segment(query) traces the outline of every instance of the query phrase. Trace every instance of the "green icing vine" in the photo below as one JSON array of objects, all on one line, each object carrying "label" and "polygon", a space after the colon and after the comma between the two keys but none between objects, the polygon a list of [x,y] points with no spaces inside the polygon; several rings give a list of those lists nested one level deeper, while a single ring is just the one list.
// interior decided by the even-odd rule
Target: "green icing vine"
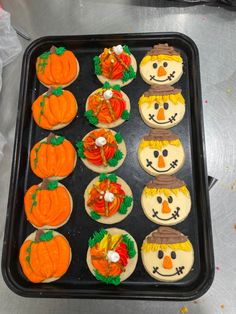
[{"label": "green icing vine", "polygon": [[26,256],[26,260],[30,268],[31,268],[30,262],[30,258],[31,248],[32,244],[36,242],[35,241],[31,241],[31,242],[26,250],[26,252],[29,254]]},{"label": "green icing vine", "polygon": [[127,213],[128,208],[132,205],[133,199],[131,196],[125,196],[125,198],[124,198],[122,203],[119,209],[119,213],[123,215]]},{"label": "green icing vine", "polygon": [[93,234],[91,238],[90,236],[88,243],[90,248],[91,247],[92,248],[93,247],[102,240],[107,233],[107,231],[106,230],[102,228],[103,229],[101,229],[97,232],[96,230]]},{"label": "green icing vine", "polygon": [[136,254],[135,245],[134,246],[134,241],[130,239],[131,238],[127,235],[129,234],[123,234],[122,237],[124,242],[127,246],[127,247],[129,258],[133,258]]},{"label": "green icing vine", "polygon": [[96,75],[100,75],[102,74],[101,69],[100,59],[99,56],[95,56],[93,59],[94,63],[95,73]]},{"label": "green icing vine", "polygon": [[54,180],[56,181],[50,181],[47,186],[48,191],[49,190],[53,190],[57,188],[58,186],[58,180]]},{"label": "green icing vine", "polygon": [[64,142],[65,138],[66,137],[60,136],[55,137],[51,138],[50,142],[53,146],[57,146],[62,144]]},{"label": "green icing vine", "polygon": [[40,241],[44,242],[49,241],[53,239],[53,231],[51,230],[47,231],[49,232],[43,233],[39,236],[41,237],[39,237]]},{"label": "green icing vine", "polygon": [[130,116],[130,112],[129,114],[128,110],[124,110],[121,116],[122,119],[128,121]]},{"label": "green icing vine", "polygon": [[41,188],[39,187],[35,189],[34,194],[33,192],[31,199],[32,197],[32,202],[30,210],[30,213],[32,213],[33,209],[33,207],[37,205],[36,197],[37,195],[37,191],[41,190]]},{"label": "green icing vine", "polygon": [[42,116],[44,112],[45,100],[47,98],[47,94],[45,94],[44,96],[43,94],[43,98],[41,102],[40,101],[41,110],[40,111],[38,121],[40,125],[41,120],[41,116]]},{"label": "green icing vine", "polygon": [[136,74],[131,64],[128,71],[125,70],[123,74],[122,81],[123,83],[128,81],[128,80],[132,79],[136,77]]},{"label": "green icing vine", "polygon": [[34,168],[36,168],[38,160],[38,153],[42,145],[43,144],[47,144],[46,140],[45,142],[41,142],[37,148],[35,148],[35,152],[36,156],[34,160]]},{"label": "green icing vine", "polygon": [[123,153],[119,150],[117,150],[113,157],[114,158],[109,159],[108,162],[109,166],[113,167],[117,166],[119,159],[120,161],[123,157]]},{"label": "green icing vine", "polygon": [[86,111],[85,112],[85,116],[92,125],[97,125],[99,121],[97,117],[94,115],[93,110],[88,110]]},{"label": "green icing vine", "polygon": [[60,97],[63,93],[63,90],[61,86],[59,86],[59,87],[52,90],[52,94],[58,97],[59,95]]},{"label": "green icing vine", "polygon": [[41,71],[44,75],[44,71],[47,64],[47,60],[51,53],[49,52],[51,51],[46,51],[48,52],[45,52],[39,56],[39,62],[37,68],[36,72],[37,70],[37,72]]},{"label": "green icing vine", "polygon": [[99,271],[95,269],[94,272],[95,272],[95,276],[98,281],[101,281],[107,284],[112,284],[116,286],[120,284],[120,275],[116,276],[110,276],[106,277],[102,275],[98,272]]},{"label": "green icing vine", "polygon": [[97,212],[94,211],[91,211],[90,214],[91,218],[93,218],[95,220],[99,220],[101,218],[101,214],[100,216]]},{"label": "green icing vine", "polygon": [[124,45],[123,48],[124,52],[128,54],[129,55],[131,55],[131,53],[127,45]]},{"label": "green icing vine", "polygon": [[121,143],[123,139],[122,135],[118,132],[115,134],[115,139],[118,144],[120,144]]},{"label": "green icing vine", "polygon": [[80,158],[85,158],[84,151],[84,146],[83,141],[77,141],[76,144],[77,149],[77,153]]},{"label": "green icing vine", "polygon": [[60,56],[63,54],[65,54],[63,53],[67,50],[63,47],[59,47],[55,49],[55,53]]}]

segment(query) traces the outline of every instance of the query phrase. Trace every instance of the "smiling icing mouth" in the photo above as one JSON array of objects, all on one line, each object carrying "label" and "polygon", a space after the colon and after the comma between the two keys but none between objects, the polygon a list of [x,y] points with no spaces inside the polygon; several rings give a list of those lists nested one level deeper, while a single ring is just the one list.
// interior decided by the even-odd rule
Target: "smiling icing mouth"
[{"label": "smiling icing mouth", "polygon": [[169,75],[168,75],[167,79],[163,80],[159,80],[155,78],[155,75],[150,75],[150,81],[154,80],[154,81],[158,82],[162,82],[171,81],[174,77],[175,71],[174,71]]},{"label": "smiling icing mouth", "polygon": [[176,219],[175,220],[179,217],[179,213],[180,209],[178,206],[174,212],[173,212],[171,217],[169,218],[164,219],[159,217],[158,215],[158,211],[157,211],[154,209],[152,209],[153,213],[152,217],[155,218],[156,218],[163,221],[168,221],[172,219]]},{"label": "smiling icing mouth", "polygon": [[162,122],[158,122],[158,121],[154,119],[154,114],[149,114],[149,120],[151,120],[157,124],[162,124],[173,123],[176,119],[177,113],[175,113],[175,114],[171,116],[168,120],[169,121]]},{"label": "smiling icing mouth", "polygon": [[151,161],[148,159],[146,159],[147,164],[146,167],[150,167],[151,168],[155,171],[159,173],[163,173],[168,171],[173,168],[177,167],[178,161],[177,159],[173,161],[170,163],[170,167],[168,169],[161,171],[162,170],[157,170],[156,168],[152,166],[152,161]]},{"label": "smiling icing mouth", "polygon": [[158,271],[159,267],[157,267],[153,266],[153,274],[157,273],[158,274],[165,277],[169,277],[177,275],[179,275],[183,274],[183,271],[185,267],[184,266],[176,267],[176,272],[173,274],[162,274]]}]

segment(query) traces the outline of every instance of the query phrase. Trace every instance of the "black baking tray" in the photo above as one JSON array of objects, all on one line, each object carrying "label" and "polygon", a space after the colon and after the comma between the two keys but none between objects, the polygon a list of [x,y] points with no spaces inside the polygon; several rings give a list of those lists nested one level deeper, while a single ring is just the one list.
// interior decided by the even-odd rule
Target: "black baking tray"
[{"label": "black baking tray", "polygon": [[[185,35],[177,33],[146,33],[138,34],[87,35],[83,36],[57,36],[40,38],[35,41],[26,49],[23,60],[14,150],[2,261],[2,272],[7,285],[17,294],[28,297],[89,298],[120,299],[189,300],[199,297],[207,291],[213,281],[214,273],[214,262],[211,224],[205,154],[200,78],[199,58],[197,48],[194,42]],[[63,180],[63,184],[68,188],[72,195],[74,203],[74,209],[70,219],[67,224],[58,229],[68,240],[71,244],[73,257],[68,272],[59,280],[52,283],[42,284],[33,284],[26,280],[19,265],[18,258],[19,249],[24,240],[34,229],[26,219],[23,207],[23,199],[25,191],[32,185],[41,182],[32,172],[29,166],[29,156],[32,146],[38,141],[47,136],[49,132],[39,128],[33,121],[31,113],[31,103],[41,94],[47,90],[36,78],[35,67],[36,58],[45,51],[50,49],[51,45],[64,46],[74,52],[80,63],[81,70],[78,79],[67,88],[75,95],[79,106],[78,116],[70,125],[56,133],[64,136],[74,144],[88,132],[94,129],[88,122],[84,116],[85,105],[86,99],[90,93],[101,86],[93,71],[93,57],[101,53],[104,47],[108,47],[119,44],[127,44],[139,64],[142,58],[151,47],[158,43],[167,43],[180,50],[184,61],[184,73],[180,81],[174,86],[181,88],[186,101],[186,114],[181,123],[171,130],[179,135],[185,149],[186,159],[184,166],[177,174],[178,178],[185,180],[192,197],[192,209],[187,219],[174,227],[188,236],[193,245],[195,253],[195,260],[192,271],[181,281],[174,283],[159,282],[150,277],[145,270],[142,264],[140,254],[136,269],[129,279],[117,287],[98,282],[90,272],[86,264],[86,255],[88,239],[94,231],[106,226],[92,220],[84,210],[83,194],[87,185],[97,174],[86,168],[79,158],[73,174]],[[120,131],[127,145],[128,153],[124,163],[115,173],[121,177],[130,185],[134,195],[134,207],[132,213],[120,223],[115,224],[118,228],[125,229],[136,239],[139,249],[145,236],[158,227],[146,218],[142,210],[140,200],[142,190],[151,177],[143,171],[138,162],[137,155],[138,145],[143,135],[147,133],[149,129],[141,119],[138,109],[138,99],[149,87],[137,72],[137,78],[130,84],[122,89],[131,99],[131,113],[130,120],[115,129]]]}]

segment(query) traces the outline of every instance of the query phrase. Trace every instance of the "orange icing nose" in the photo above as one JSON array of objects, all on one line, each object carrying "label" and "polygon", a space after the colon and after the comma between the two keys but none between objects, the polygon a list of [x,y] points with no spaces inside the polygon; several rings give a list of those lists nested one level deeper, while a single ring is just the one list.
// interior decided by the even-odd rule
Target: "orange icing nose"
[{"label": "orange icing nose", "polygon": [[172,269],[173,268],[173,264],[171,258],[169,256],[165,256],[163,262],[163,267],[166,269]]},{"label": "orange icing nose", "polygon": [[165,163],[164,159],[162,155],[161,154],[158,158],[158,168],[164,168],[165,167]]},{"label": "orange icing nose", "polygon": [[165,76],[167,73],[163,66],[160,66],[158,69],[158,73],[156,74],[160,77],[161,76]]},{"label": "orange icing nose", "polygon": [[171,210],[168,205],[168,202],[165,200],[164,199],[162,206],[162,213],[170,213],[171,211]]},{"label": "orange icing nose", "polygon": [[157,120],[165,120],[164,108],[160,108],[157,115]]}]

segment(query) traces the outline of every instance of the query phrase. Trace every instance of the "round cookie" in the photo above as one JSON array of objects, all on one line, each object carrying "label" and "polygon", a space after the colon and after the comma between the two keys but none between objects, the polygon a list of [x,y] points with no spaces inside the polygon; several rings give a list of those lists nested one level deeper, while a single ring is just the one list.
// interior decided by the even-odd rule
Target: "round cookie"
[{"label": "round cookie", "polygon": [[105,48],[103,52],[99,56],[95,56],[93,60],[94,60],[94,64],[95,72],[100,82],[104,84],[107,81],[113,85],[119,84],[120,86],[124,86],[130,83],[136,76],[137,69],[137,65],[136,61],[134,57],[127,46],[118,45],[111,48]]},{"label": "round cookie", "polygon": [[86,108],[85,115],[90,123],[100,128],[111,128],[116,127],[120,125],[125,121],[129,119],[130,111],[130,101],[127,95],[121,90],[119,85],[112,86],[106,81],[102,88],[96,90],[91,94],[89,96],[86,102]]},{"label": "round cookie", "polygon": [[35,123],[40,127],[49,130],[57,130],[63,128],[69,124],[70,124],[77,114],[78,108],[77,102],[73,94],[69,90],[64,90],[60,87],[56,88],[50,87],[48,91],[37,98],[32,105],[32,112]]},{"label": "round cookie", "polygon": [[63,47],[58,47],[52,46],[49,51],[45,52],[38,57],[36,63],[36,74],[39,80],[43,85],[47,87],[54,86],[60,86],[65,87],[69,85],[76,80],[79,74],[80,66],[79,68],[79,63],[75,56],[73,52]]},{"label": "round cookie", "polygon": [[112,224],[117,223],[121,221],[127,217],[130,213],[133,207],[133,195],[131,190],[127,183],[122,179],[114,174],[106,174],[102,173],[99,177],[94,178],[89,184],[86,189],[84,195],[85,203],[85,207],[86,211],[91,218],[101,223],[108,224]]},{"label": "round cookie", "polygon": [[159,174],[173,174],[180,170],[184,163],[185,157],[184,150],[181,142],[178,136],[169,130],[159,129],[151,129],[148,135],[145,135],[142,139],[139,146],[138,153],[138,158],[141,166],[145,171],[151,175],[155,176]]},{"label": "round cookie", "polygon": [[144,212],[147,218],[153,222],[160,225],[173,225],[177,224],[186,219],[190,211],[191,207],[191,199],[190,194],[186,186],[184,181],[177,179],[176,177],[162,174],[147,183],[142,193],[141,200],[141,204]]},{"label": "round cookie", "polygon": [[81,159],[85,166],[91,170],[98,173],[105,173],[112,172],[119,168],[122,164],[126,156],[126,147],[125,143],[121,134],[109,129],[95,129],[87,134],[82,140],[76,143],[78,155]]},{"label": "round cookie", "polygon": [[46,283],[50,282],[55,281],[61,278],[67,271],[71,262],[72,254],[70,246],[66,238],[61,234],[55,231],[51,230],[37,230],[29,235],[25,240],[20,249],[19,258],[20,264],[23,272],[26,277],[30,281],[34,283]]},{"label": "round cookie", "polygon": [[142,261],[145,268],[149,275],[155,279],[159,281],[171,282],[175,282],[180,280],[184,278],[191,270],[193,265],[194,259],[194,251],[191,243],[186,236],[177,230],[170,227],[160,227],[152,232],[144,239],[141,250]]},{"label": "round cookie", "polygon": [[31,186],[27,191],[24,197],[24,208],[27,219],[35,228],[40,229],[56,229],[62,226],[69,220],[73,207],[73,201],[71,196],[69,192],[66,187],[57,181],[50,181],[46,179],[43,179],[43,182],[37,185]]},{"label": "round cookie", "polygon": [[132,274],[135,269],[137,263],[138,257],[138,252],[137,245],[133,237],[129,233],[124,230],[116,228],[110,228],[108,229],[101,229],[98,232],[94,232],[93,236],[89,240],[89,247],[87,253],[87,264],[91,273],[95,276],[97,280],[101,281],[107,284],[119,285],[123,281],[127,279]]},{"label": "round cookie", "polygon": [[168,84],[172,85],[178,81],[181,77],[183,73],[183,60],[178,51],[174,48],[170,46],[166,43],[167,44],[160,44],[156,45],[149,51],[148,51],[146,55],[142,60],[140,64],[140,73],[144,81],[148,84],[160,84],[158,85]]},{"label": "round cookie", "polygon": [[35,144],[30,153],[30,163],[31,169],[35,175],[41,178],[46,178],[50,180],[60,180],[68,176],[74,169],[76,164],[77,158],[75,149],[70,141],[66,140],[64,136],[58,136],[52,133],[50,133],[47,138],[42,139],[42,140]]},{"label": "round cookie", "polygon": [[143,120],[146,124],[152,128],[160,128],[165,129],[170,128],[176,125],[183,119],[185,112],[185,101],[181,93],[181,89],[176,89],[169,85],[151,85],[150,89],[141,96],[139,100],[139,111]]}]

